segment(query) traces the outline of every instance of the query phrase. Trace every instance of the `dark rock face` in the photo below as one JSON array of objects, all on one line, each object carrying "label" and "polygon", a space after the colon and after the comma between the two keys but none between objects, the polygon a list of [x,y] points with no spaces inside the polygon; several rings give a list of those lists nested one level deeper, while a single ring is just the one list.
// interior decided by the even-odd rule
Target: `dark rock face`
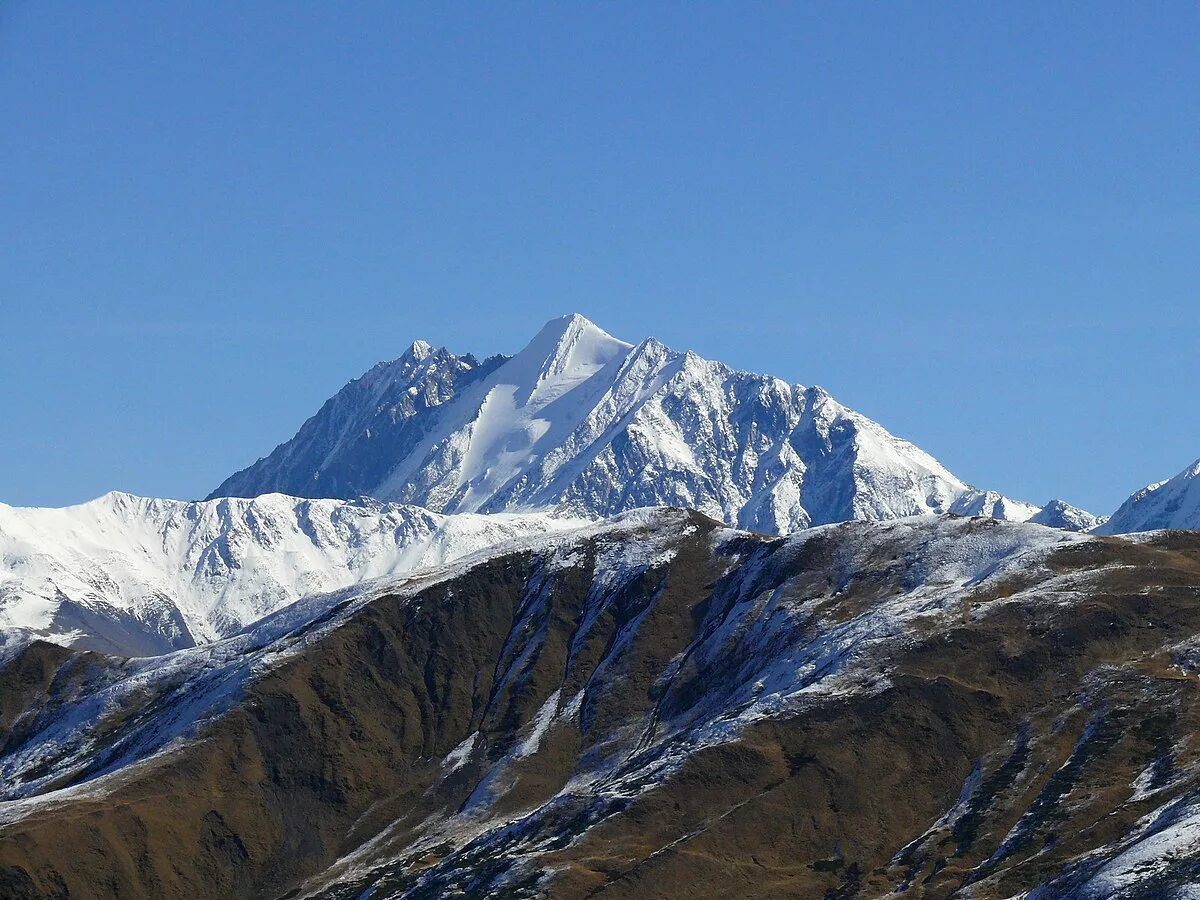
[{"label": "dark rock face", "polygon": [[[174,668],[137,669],[139,689],[99,713],[81,745],[56,737],[99,689],[131,677],[131,663],[35,643],[7,656],[0,677],[0,850],[0,894],[33,897],[355,896],[373,886],[372,896],[875,897],[883,895],[1005,897],[1040,886],[1044,897],[1101,896],[1124,855],[1187,820],[1200,792],[1200,643],[1200,535],[1168,533],[1146,544],[973,519],[837,526],[792,539],[770,539],[724,529],[694,513],[662,512],[574,538],[529,545],[463,569],[396,585],[368,602],[339,596],[304,624],[280,628],[225,659],[185,650]],[[1185,849],[1129,882],[1146,896],[1167,896],[1193,878],[1200,854]],[[156,738],[203,706],[182,743]]]}]

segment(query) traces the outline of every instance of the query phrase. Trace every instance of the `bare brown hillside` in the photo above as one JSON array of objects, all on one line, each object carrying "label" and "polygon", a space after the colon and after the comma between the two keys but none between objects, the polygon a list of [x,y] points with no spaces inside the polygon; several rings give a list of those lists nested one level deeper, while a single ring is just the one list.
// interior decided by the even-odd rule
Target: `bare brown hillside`
[{"label": "bare brown hillside", "polygon": [[[0,759],[6,802],[0,805],[0,897],[353,897],[374,885],[372,896],[841,897],[1008,897],[1042,884],[1044,896],[1170,896],[1200,868],[1200,851],[1180,836],[1197,799],[1200,662],[1200,534],[1168,533],[1144,543],[1073,536],[1034,526],[956,518],[836,526],[784,540],[726,530],[697,515],[665,511],[402,583],[362,603],[341,598],[307,623],[222,655],[194,650],[168,670],[34,643],[8,658],[0,678]],[[1121,861],[1158,847],[1131,876]]]}]

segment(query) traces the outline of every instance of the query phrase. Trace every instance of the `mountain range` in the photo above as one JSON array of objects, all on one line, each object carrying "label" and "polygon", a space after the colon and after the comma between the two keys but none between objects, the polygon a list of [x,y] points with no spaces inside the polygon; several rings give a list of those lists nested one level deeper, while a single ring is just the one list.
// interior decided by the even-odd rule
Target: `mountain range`
[{"label": "mountain range", "polygon": [[[968,486],[922,450],[838,402],[823,389],[790,384],[772,376],[737,371],[689,352],[675,352],[651,337],[634,345],[614,338],[577,313],[550,321],[517,355],[480,360],[416,341],[398,360],[379,364],[338,392],[283,445],[218,486],[209,498],[270,493],[347,499],[364,496],[417,505],[442,513],[545,510],[597,519],[639,507],[670,505],[692,508],[733,526],[774,534],[850,519],[875,520],[948,512],[1023,521],[1040,512],[1038,507]],[[1095,524],[1087,513],[1058,520],[1063,526]]]},{"label": "mountain range", "polygon": [[151,499],[113,492],[88,503],[60,509],[16,508],[0,504],[0,629],[16,629],[46,640],[129,656],[148,656],[227,636],[309,594],[332,590],[381,576],[446,562],[518,537],[569,527],[571,520],[540,515],[440,515],[417,507],[363,500],[350,501],[314,500],[276,495],[197,502]]},{"label": "mountain range", "polygon": [[450,560],[504,541],[659,504],[692,508],[728,525],[773,535],[849,519],[874,521],[933,514],[981,516],[1105,534],[1200,525],[1197,466],[1137,493],[1108,522],[1058,499],[1039,507],[965,484],[928,454],[833,399],[826,391],[734,369],[646,338],[635,346],[612,337],[579,314],[550,320],[520,353],[481,360],[416,341],[399,359],[376,366],[338,392],[288,441],[196,503],[112,494],[65,509],[22,509],[0,505],[0,626],[61,643],[131,656],[166,652],[232,634],[306,595]]},{"label": "mountain range", "polygon": [[629,345],[577,315],[551,320],[519,354],[481,359],[419,342],[342,388],[289,440],[194,503],[114,493],[62,510],[0,506],[0,897],[440,898],[445,897],[1065,898],[1192,898],[1200,878],[1200,484],[1200,463],[1135,493],[1107,520],[1056,499],[1040,507],[964,483],[924,451],[834,400],[826,391],[736,370],[648,339]]}]

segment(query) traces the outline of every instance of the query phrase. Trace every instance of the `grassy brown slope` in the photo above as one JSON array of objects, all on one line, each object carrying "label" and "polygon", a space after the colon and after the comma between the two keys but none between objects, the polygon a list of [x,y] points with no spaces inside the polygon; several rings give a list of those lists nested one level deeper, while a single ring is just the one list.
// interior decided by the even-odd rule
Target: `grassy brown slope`
[{"label": "grassy brown slope", "polygon": [[[1171,797],[1196,789],[1200,758],[1200,679],[1184,676],[1156,651],[1200,632],[1200,608],[1193,585],[1200,583],[1200,538],[1169,537],[1164,548],[1115,542],[1088,552],[1092,566],[1126,566],[1101,573],[1079,605],[1012,604],[911,648],[893,662],[892,686],[880,694],[823,706],[798,717],[756,726],[741,742],[697,753],[682,774],[619,816],[592,830],[579,844],[545,861],[562,870],[556,896],[669,897],[877,897],[904,886],[904,896],[946,897],[971,884],[974,898],[1009,897],[1055,875],[1071,858],[1124,836],[1139,818]],[[1127,804],[1136,776],[1169,751],[1177,783],[1165,794]],[[918,846],[908,846],[954,804],[978,760],[983,786],[958,824],[932,831]],[[1027,824],[994,865],[985,865],[1024,814]]]},{"label": "grassy brown slope", "polygon": [[[447,584],[433,586],[414,598],[380,598],[306,652],[254,683],[240,704],[197,741],[151,762],[108,794],[36,812],[0,832],[0,867],[32,896],[51,896],[65,886],[70,896],[271,896],[282,893],[389,826],[390,842],[402,847],[427,814],[461,805],[488,764],[504,756],[559,683],[583,688],[619,632],[650,607],[664,575],[652,571],[626,586],[567,657],[591,584],[588,564],[562,569],[544,591],[550,603],[531,620],[523,606],[538,570],[528,554],[488,561]],[[533,765],[518,765],[505,775],[500,810],[540,802],[562,785],[590,738],[555,733]],[[653,702],[647,692],[656,669],[688,635],[679,628],[672,642],[648,648],[649,662],[623,673],[640,688],[591,700],[597,735],[614,721],[637,717]],[[476,730],[483,750],[460,774],[442,779],[441,758]],[[40,667],[32,656],[18,670],[41,674],[34,692],[75,658],[63,650],[60,658]],[[673,628],[677,611],[655,612]]]},{"label": "grassy brown slope", "polygon": [[73,896],[263,896],[323,867],[352,845],[356,828],[369,831],[371,818],[381,822],[421,807],[421,796],[438,774],[437,760],[463,738],[488,699],[493,668],[514,617],[530,561],[521,557],[486,563],[455,584],[455,598],[436,585],[421,604],[383,598],[301,657],[272,672],[251,688],[243,703],[198,742],[172,754],[108,796],[73,803],[68,814],[53,808],[24,821],[18,833],[0,838],[0,860],[23,869],[43,891],[64,882]]},{"label": "grassy brown slope", "polygon": [[[876,897],[904,886],[905,896],[947,897],[969,885],[977,898],[1006,897],[1055,876],[1079,854],[1117,839],[1148,811],[1199,786],[1200,680],[1163,649],[1200,634],[1200,535],[1170,535],[1148,545],[1110,539],[1066,549],[1050,560],[1052,572],[1080,574],[1078,599],[1039,602],[1036,592],[1012,603],[985,604],[1044,578],[982,591],[943,626],[886,647],[887,688],[820,702],[752,727],[738,740],[700,750],[664,782],[593,819],[578,804],[528,820],[547,879],[527,881],[528,890],[563,897]],[[490,795],[492,815],[510,817],[535,809],[560,790],[584,759],[627,754],[652,743],[666,720],[682,721],[733,683],[749,662],[736,646],[715,662],[697,663],[692,643],[727,614],[719,590],[725,565],[710,549],[711,525],[695,516],[671,563],[625,582],[599,607],[592,579],[592,545],[578,564],[549,571],[530,553],[496,558],[412,597],[384,597],[250,686],[241,703],[211,726],[204,739],[129,769],[104,796],[72,798],[0,829],[0,897],[281,896],[383,832],[368,860],[402,856],[388,890],[423,896],[419,877],[465,861],[481,868],[503,862],[491,844],[468,856],[460,842],[413,844],[431,832],[430,815],[455,813],[471,796]],[[840,548],[859,532],[840,528],[791,557],[771,557],[759,590],[826,597],[819,606],[831,622],[849,620],[903,585],[907,560],[884,549],[864,572],[839,571]],[[81,657],[39,644],[0,683],[0,724],[6,729],[59,689],[78,690]],[[575,724],[556,723],[527,756],[513,753],[556,690],[558,709],[580,696]],[[472,733],[478,740],[463,768],[446,776],[441,759]],[[1130,801],[1133,780],[1156,765],[1157,794]],[[746,539],[761,559],[780,544]]]}]

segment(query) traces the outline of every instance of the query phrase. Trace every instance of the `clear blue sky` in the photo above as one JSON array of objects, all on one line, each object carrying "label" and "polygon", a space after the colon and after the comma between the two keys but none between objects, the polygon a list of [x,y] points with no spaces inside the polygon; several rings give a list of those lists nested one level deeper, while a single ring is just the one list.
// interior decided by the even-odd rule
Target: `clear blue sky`
[{"label": "clear blue sky", "polygon": [[195,498],[284,439],[341,384],[420,337],[464,352],[515,352],[548,317],[577,310],[626,340],[653,334],[673,346],[806,384],[816,384],[930,451],[965,480],[1037,502],[1057,496],[1105,513],[1141,484],[1173,474],[1200,453],[1200,8],[1195,4],[803,4],[483,4],[51,3],[11,1],[0,5],[0,428],[0,501],[19,504],[67,504],[112,490]]}]

